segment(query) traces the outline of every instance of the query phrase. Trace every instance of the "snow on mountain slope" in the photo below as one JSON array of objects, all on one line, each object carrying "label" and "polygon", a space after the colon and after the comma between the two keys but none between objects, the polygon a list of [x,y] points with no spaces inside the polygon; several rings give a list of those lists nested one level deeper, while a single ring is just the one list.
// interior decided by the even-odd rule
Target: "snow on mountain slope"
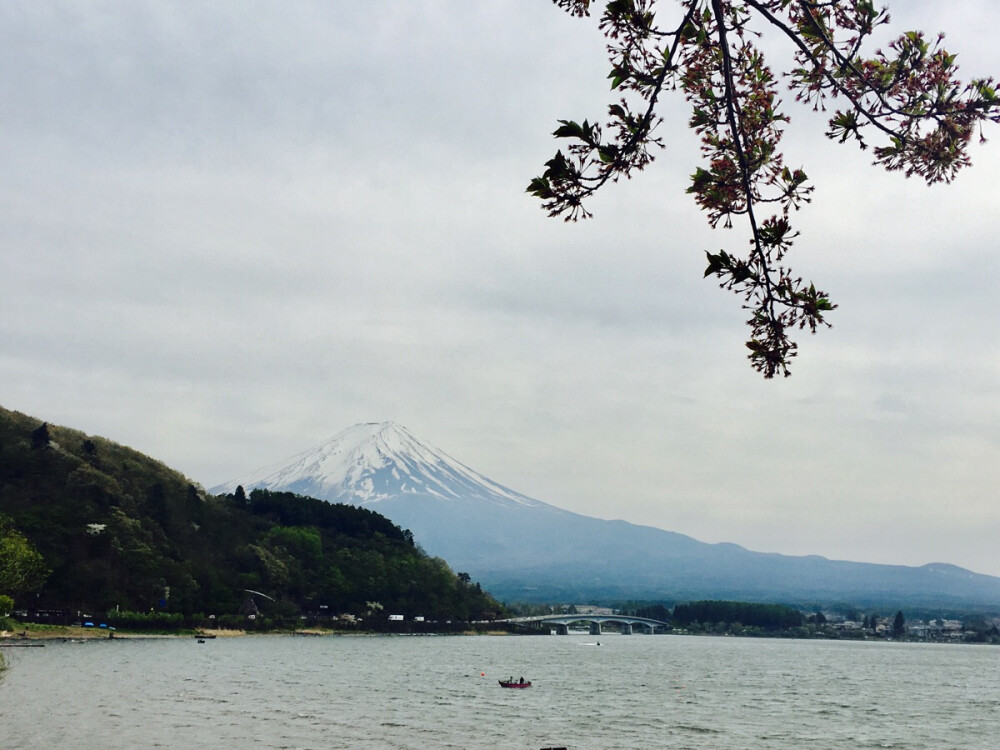
[{"label": "snow on mountain slope", "polygon": [[409,495],[429,496],[444,501],[484,502],[494,505],[513,507],[542,507],[546,505],[500,485],[460,463],[440,450],[419,441],[405,428],[393,422],[358,424],[341,432],[320,445],[280,463],[211,489],[216,493],[231,493],[239,484],[247,491],[256,488],[289,491],[330,501],[370,506],[386,499]]}]

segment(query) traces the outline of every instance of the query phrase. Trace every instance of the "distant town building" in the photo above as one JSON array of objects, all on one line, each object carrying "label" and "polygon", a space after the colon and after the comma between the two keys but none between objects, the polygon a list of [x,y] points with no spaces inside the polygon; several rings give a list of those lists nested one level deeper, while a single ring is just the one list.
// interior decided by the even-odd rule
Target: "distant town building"
[{"label": "distant town building", "polygon": [[612,608],[589,605],[574,605],[577,614],[592,615],[611,615],[616,614]]}]

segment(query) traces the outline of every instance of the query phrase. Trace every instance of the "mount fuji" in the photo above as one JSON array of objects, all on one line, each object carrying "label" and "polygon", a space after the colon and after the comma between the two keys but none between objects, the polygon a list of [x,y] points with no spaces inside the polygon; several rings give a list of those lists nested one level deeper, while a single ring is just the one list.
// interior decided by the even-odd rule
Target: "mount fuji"
[{"label": "mount fuji", "polygon": [[463,465],[439,450],[419,441],[405,428],[393,422],[360,424],[343,431],[319,446],[291,458],[276,466],[262,469],[249,476],[217,487],[212,491],[231,492],[240,484],[247,490],[258,487],[293,492],[335,502],[374,507],[403,495],[413,500],[424,496],[448,503],[483,503],[504,507],[541,507],[545,504],[505,488]]},{"label": "mount fuji", "polygon": [[430,554],[443,557],[454,569],[467,572],[499,598],[577,602],[596,598],[660,599],[669,600],[724,598],[796,603],[849,602],[858,605],[958,607],[1000,605],[1000,579],[941,563],[916,567],[881,565],[754,552],[734,544],[707,544],[679,533],[618,521],[606,521],[563,510],[504,487],[420,440],[395,422],[356,424],[318,446],[274,465],[211,489],[216,495],[257,488],[297,493],[333,502],[368,507],[414,533],[415,540]]}]

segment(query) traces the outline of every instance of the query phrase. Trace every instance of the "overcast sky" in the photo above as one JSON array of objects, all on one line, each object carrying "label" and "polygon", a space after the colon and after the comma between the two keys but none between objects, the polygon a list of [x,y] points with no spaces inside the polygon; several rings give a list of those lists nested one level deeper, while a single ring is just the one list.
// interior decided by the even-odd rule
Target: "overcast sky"
[{"label": "overcast sky", "polygon": [[[787,99],[786,162],[804,167],[816,187],[814,202],[792,219],[801,233],[790,264],[839,302],[832,330],[802,337],[792,378],[763,382],[746,361],[740,300],[702,278],[705,250],[744,248],[745,231],[712,231],[684,189],[700,159],[682,98],[669,97],[664,150],[650,169],[593,201],[594,220],[574,225],[548,218],[523,189],[557,148],[550,134],[559,118],[598,119],[609,101],[606,60],[595,22],[570,18],[547,0],[371,0],[367,2],[55,2],[11,0],[0,12],[0,405],[133,446],[209,487],[293,455],[358,422],[392,420],[500,484],[572,511],[645,524],[763,551],[910,565],[941,561],[1000,576],[1000,358],[996,208],[1000,170],[1000,127],[954,184],[936,187],[879,172],[857,148],[825,142],[823,120]],[[995,2],[896,1],[897,29],[944,30],[966,76],[1000,72]]]}]

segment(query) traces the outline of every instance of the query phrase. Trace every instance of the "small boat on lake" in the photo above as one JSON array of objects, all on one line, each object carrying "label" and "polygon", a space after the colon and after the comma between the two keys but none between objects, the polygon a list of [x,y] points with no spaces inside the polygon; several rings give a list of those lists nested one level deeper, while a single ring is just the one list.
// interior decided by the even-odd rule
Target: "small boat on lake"
[{"label": "small boat on lake", "polygon": [[515,681],[511,680],[507,681],[499,680],[499,683],[502,688],[515,688],[513,689],[527,688],[531,687],[532,683],[521,678],[520,681]]}]

